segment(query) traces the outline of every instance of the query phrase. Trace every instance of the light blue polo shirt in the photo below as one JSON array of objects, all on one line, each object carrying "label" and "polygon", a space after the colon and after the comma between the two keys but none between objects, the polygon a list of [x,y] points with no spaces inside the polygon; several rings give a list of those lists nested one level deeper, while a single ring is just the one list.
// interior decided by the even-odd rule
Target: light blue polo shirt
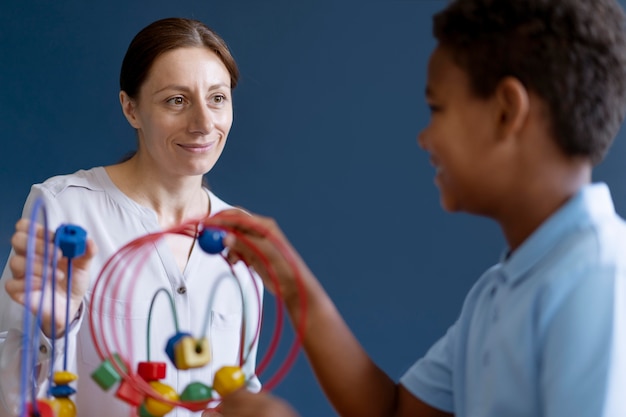
[{"label": "light blue polo shirt", "polygon": [[457,321],[437,343],[403,375],[400,381],[412,394],[436,408],[453,413],[458,417],[626,417],[626,224],[615,212],[608,187],[602,183],[585,187],[545,222],[509,257],[486,271],[469,292]]}]

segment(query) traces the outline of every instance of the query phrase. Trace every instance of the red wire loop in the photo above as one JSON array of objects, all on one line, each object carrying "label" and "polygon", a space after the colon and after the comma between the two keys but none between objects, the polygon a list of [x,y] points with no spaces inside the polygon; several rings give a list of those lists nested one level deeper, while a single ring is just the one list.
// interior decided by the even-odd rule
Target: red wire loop
[{"label": "red wire loop", "polygon": [[[89,325],[92,338],[97,353],[102,361],[108,359],[114,368],[124,380],[145,395],[167,404],[193,409],[204,401],[173,401],[165,398],[155,390],[133,370],[134,358],[126,356],[124,350],[133,351],[131,326],[125,326],[125,340],[121,338],[116,327],[109,322],[105,322],[105,317],[111,317],[107,302],[110,298],[118,299],[119,294],[125,294],[132,299],[139,272],[147,260],[156,244],[169,234],[178,234],[195,238],[200,228],[216,228],[232,234],[255,254],[265,268],[276,290],[276,318],[274,331],[265,355],[258,363],[255,373],[259,378],[272,360],[280,341],[284,324],[284,308],[276,271],[272,264],[244,233],[234,228],[224,226],[219,220],[235,220],[247,228],[264,237],[277,248],[293,271],[296,281],[301,308],[301,314],[297,324],[295,336],[286,358],[271,377],[263,384],[264,390],[270,390],[280,383],[294,363],[300,348],[305,328],[307,306],[303,283],[293,254],[283,241],[276,236],[268,229],[260,227],[246,215],[219,213],[215,216],[188,221],[163,231],[142,236],[126,244],[110,257],[103,267],[94,284],[89,304],[90,311],[98,314],[89,314]],[[247,266],[257,294],[257,303],[259,310],[257,317],[261,317],[260,292],[249,265]],[[243,366],[245,341],[245,337],[242,333],[239,366]],[[258,339],[260,331],[259,321],[253,338],[248,347],[249,350]],[[131,315],[131,303],[126,303],[126,317]],[[114,358],[114,353],[122,359],[123,367]],[[112,291],[112,297],[104,297],[105,291]],[[110,330],[113,337],[106,337],[106,330]],[[238,278],[229,263],[233,275]]]}]

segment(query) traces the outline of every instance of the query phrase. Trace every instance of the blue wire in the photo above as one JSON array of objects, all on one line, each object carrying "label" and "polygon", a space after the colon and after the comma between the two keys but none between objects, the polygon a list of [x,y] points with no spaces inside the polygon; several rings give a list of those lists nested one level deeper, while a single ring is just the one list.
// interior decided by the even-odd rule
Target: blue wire
[{"label": "blue wire", "polygon": [[52,304],[51,309],[52,320],[53,322],[51,328],[51,354],[52,360],[50,361],[49,374],[48,394],[50,395],[50,390],[52,386],[54,371],[54,362],[56,347],[55,349],[56,331],[56,327],[55,323],[56,315],[56,304],[55,300],[56,288],[56,273],[58,262],[57,254],[58,250],[57,242],[55,237],[54,244],[54,252],[52,256],[52,268],[51,291],[51,300]]},{"label": "blue wire", "polygon": [[[34,261],[32,256],[35,252],[36,232],[35,228],[38,211],[42,210],[44,221],[44,235],[47,235],[47,214],[42,200],[39,198],[34,201],[31,213],[28,234],[26,258],[25,278],[25,302],[24,325],[22,337],[22,345],[26,348],[21,357],[20,370],[20,416],[27,416],[26,402],[28,379],[29,374],[28,369],[28,358],[29,352],[32,356],[32,368],[33,376],[36,366],[36,361],[34,337],[32,344],[29,339],[31,330],[30,317],[31,313],[29,308],[32,289],[33,265]],[[37,414],[36,393],[36,378],[33,378],[32,398],[33,410]],[[42,285],[42,299],[44,294],[45,284],[45,271],[42,275],[43,282]],[[47,247],[45,247],[44,254],[44,263],[47,258]],[[40,322],[40,313],[39,311],[36,324]],[[40,298],[40,307],[43,301]],[[31,347],[30,351],[27,347]]]},{"label": "blue wire", "polygon": [[68,342],[69,325],[70,305],[71,288],[72,280],[72,258],[68,258],[67,275],[66,315],[65,316],[65,324],[64,343],[65,341],[64,350],[64,356],[63,367],[64,371],[67,371]]}]

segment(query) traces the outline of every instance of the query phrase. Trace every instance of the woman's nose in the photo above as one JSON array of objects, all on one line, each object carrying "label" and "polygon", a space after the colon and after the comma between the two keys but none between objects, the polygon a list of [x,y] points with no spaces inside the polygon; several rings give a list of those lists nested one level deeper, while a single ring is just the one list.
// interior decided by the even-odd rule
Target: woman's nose
[{"label": "woman's nose", "polygon": [[192,112],[190,123],[190,131],[197,133],[207,135],[214,127],[213,116],[207,106],[203,105],[196,105]]}]

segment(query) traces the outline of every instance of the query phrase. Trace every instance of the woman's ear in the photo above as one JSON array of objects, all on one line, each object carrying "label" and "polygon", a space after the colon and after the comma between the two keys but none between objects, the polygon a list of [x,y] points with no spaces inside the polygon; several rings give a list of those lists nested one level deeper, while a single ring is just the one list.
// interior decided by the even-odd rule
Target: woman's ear
[{"label": "woman's ear", "polygon": [[529,114],[529,93],[525,86],[515,77],[505,77],[499,84],[496,90],[496,96],[500,108],[499,127],[503,137],[508,137],[516,134],[524,128]]},{"label": "woman's ear", "polygon": [[136,104],[134,100],[124,91],[120,91],[119,96],[121,106],[124,114],[126,118],[130,125],[136,129],[140,129],[140,124],[136,114]]}]

